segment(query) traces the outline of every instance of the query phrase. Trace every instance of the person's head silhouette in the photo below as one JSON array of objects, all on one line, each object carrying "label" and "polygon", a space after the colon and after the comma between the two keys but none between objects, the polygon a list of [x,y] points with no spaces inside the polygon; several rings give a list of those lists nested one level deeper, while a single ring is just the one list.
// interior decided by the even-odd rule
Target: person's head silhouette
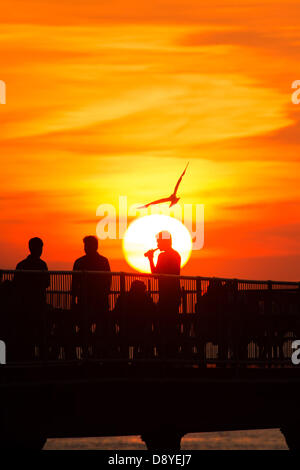
[{"label": "person's head silhouette", "polygon": [[83,239],[84,245],[84,249],[86,254],[88,255],[92,255],[96,253],[98,249],[98,239],[94,236],[87,236]]},{"label": "person's head silhouette", "polygon": [[166,231],[160,231],[156,236],[157,243],[157,247],[162,251],[166,251],[172,248],[172,238],[170,232]]},{"label": "person's head silhouette", "polygon": [[140,295],[145,294],[146,290],[146,286],[143,281],[138,280],[134,280],[131,285],[130,289],[130,293]]},{"label": "person's head silhouette", "polygon": [[42,254],[43,248],[43,242],[40,238],[36,237],[29,239],[29,250],[33,258],[40,258]]}]

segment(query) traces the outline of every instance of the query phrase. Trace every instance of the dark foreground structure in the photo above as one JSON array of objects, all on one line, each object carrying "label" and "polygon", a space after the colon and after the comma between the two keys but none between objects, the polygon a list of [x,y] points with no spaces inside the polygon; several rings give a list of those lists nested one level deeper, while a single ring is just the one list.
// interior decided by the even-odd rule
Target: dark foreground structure
[{"label": "dark foreground structure", "polygon": [[[22,285],[33,286],[46,273],[2,271],[0,287],[0,338],[6,346],[6,364],[0,365],[0,447],[42,448],[47,438],[122,435],[141,435],[148,448],[154,450],[175,450],[180,448],[181,437],[186,433],[206,431],[281,428],[290,449],[300,449],[300,367],[292,363],[292,342],[300,338],[300,283],[253,281],[180,276],[181,302],[178,312],[163,312],[159,305],[159,276],[118,273],[64,272],[50,272],[50,284],[43,295],[39,292],[37,302],[33,288],[28,298],[21,295]],[[109,285],[108,304],[103,308],[96,303],[91,307],[90,292],[98,286]],[[80,292],[78,301],[73,290],[74,281]],[[174,277],[163,276],[166,282],[174,282]]]}]

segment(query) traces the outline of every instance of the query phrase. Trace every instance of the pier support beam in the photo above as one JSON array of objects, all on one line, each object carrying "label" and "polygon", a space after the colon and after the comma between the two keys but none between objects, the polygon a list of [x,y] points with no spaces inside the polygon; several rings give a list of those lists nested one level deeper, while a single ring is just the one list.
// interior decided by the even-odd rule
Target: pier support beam
[{"label": "pier support beam", "polygon": [[42,450],[46,442],[47,438],[42,435],[17,435],[11,433],[11,434],[3,436],[0,435],[0,450]]},{"label": "pier support beam", "polygon": [[181,447],[181,439],[185,433],[170,431],[160,431],[147,433],[142,434],[141,438],[145,443],[148,450],[153,451],[179,451]]},{"label": "pier support beam", "polygon": [[285,426],[281,426],[280,430],[284,437],[285,437],[286,443],[289,448],[289,450],[294,451],[299,451],[300,449],[300,433],[299,426],[293,425],[283,425]]}]

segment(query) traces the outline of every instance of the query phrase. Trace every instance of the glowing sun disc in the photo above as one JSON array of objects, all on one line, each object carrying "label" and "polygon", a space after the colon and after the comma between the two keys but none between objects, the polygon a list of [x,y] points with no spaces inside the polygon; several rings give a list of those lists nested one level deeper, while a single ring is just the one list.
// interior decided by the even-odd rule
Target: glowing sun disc
[{"label": "glowing sun disc", "polygon": [[[190,257],[192,249],[192,241],[190,233],[186,227],[178,220],[169,216],[156,214],[142,217],[137,219],[130,224],[125,233],[123,241],[123,249],[126,261],[132,267],[141,272],[150,273],[149,260],[144,257],[144,253],[149,250],[157,247],[155,235],[161,231],[166,230],[170,232],[172,236],[172,246],[181,256],[181,268],[186,264]],[[160,252],[156,250],[154,260],[155,264],[159,253]]]}]

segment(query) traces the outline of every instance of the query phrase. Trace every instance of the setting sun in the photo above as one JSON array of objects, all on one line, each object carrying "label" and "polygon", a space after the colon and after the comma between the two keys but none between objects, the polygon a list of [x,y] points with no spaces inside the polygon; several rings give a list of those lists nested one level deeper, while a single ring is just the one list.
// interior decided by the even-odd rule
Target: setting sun
[{"label": "setting sun", "polygon": [[[192,241],[191,236],[187,228],[178,220],[170,216],[158,215],[151,215],[139,218],[131,223],[126,232],[123,242],[123,249],[126,260],[129,265],[139,271],[149,273],[150,269],[148,259],[143,255],[147,250],[156,248],[156,240],[155,235],[161,231],[166,230],[170,232],[172,236],[172,245],[175,250],[178,251],[181,257],[181,268],[185,265],[191,256],[192,246]],[[155,262],[160,251],[155,251]]]}]

